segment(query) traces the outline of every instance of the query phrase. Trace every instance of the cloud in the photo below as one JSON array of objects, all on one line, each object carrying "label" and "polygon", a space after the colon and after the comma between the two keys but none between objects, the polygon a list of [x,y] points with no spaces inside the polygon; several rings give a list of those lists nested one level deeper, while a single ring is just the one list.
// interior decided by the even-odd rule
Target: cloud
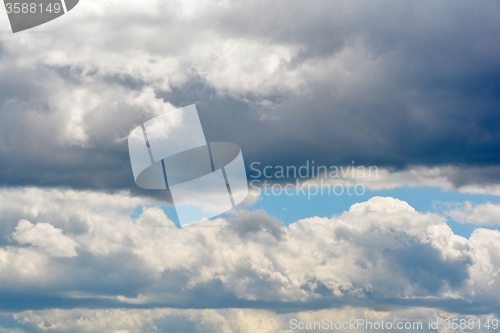
[{"label": "cloud", "polygon": [[59,271],[55,266],[49,267],[49,260],[47,254],[31,249],[12,247],[4,247],[0,249],[0,278],[4,284],[10,286],[11,291],[21,292],[23,289],[28,290],[33,287],[39,288],[41,282],[55,278],[55,274]]},{"label": "cloud", "polygon": [[[146,9],[140,1],[117,2],[88,0],[68,15],[31,31],[55,31],[50,33],[2,35],[1,44],[0,143],[0,184],[20,186],[67,186],[77,189],[113,190],[127,188],[137,193],[131,175],[125,138],[133,128],[156,115],[171,109],[197,103],[207,140],[234,142],[241,147],[247,164],[256,161],[271,165],[285,164],[298,165],[309,159],[327,165],[347,165],[353,160],[360,164],[400,169],[411,166],[448,166],[462,168],[490,168],[498,163],[498,64],[498,27],[494,13],[498,11],[498,3],[489,0],[479,7],[459,1],[451,12],[446,5],[427,2],[416,4],[385,2],[378,5],[315,2],[305,10],[301,2],[277,1],[272,4],[251,1],[227,2],[222,5],[200,3],[151,1]],[[484,173],[487,182],[498,185],[500,177],[497,170]],[[0,24],[8,28],[7,17]]]},{"label": "cloud", "polygon": [[[414,166],[401,170],[397,170],[385,168],[380,168],[376,166],[360,166],[356,165],[340,166],[321,166],[326,168],[326,174],[324,168],[318,169],[319,165],[309,166],[309,173],[312,177],[313,168],[315,173],[313,179],[307,180],[301,180],[301,183],[312,184],[319,186],[327,185],[332,186],[338,185],[349,186],[363,185],[366,188],[375,191],[389,189],[393,189],[406,186],[413,187],[429,186],[430,187],[438,187],[444,190],[455,190],[461,193],[496,195],[500,195],[500,185],[490,181],[498,171],[498,167],[471,168],[465,167],[445,166],[428,168],[430,167]],[[258,172],[252,172],[249,177],[257,176]],[[291,171],[289,175],[294,175]]]},{"label": "cloud", "polygon": [[[15,232],[16,227],[22,218],[36,223],[49,223],[57,229],[62,229],[65,234],[72,236],[88,232],[90,226],[89,221],[105,220],[110,221],[126,216],[139,206],[147,206],[155,202],[148,198],[132,196],[127,192],[118,192],[110,194],[88,191],[80,191],[56,189],[29,188],[1,188],[0,214],[1,218],[0,233],[4,236],[8,236]],[[5,245],[6,239],[0,237],[0,244]]]},{"label": "cloud", "polygon": [[[305,311],[283,314],[267,310],[247,309],[174,309],[170,308],[160,309],[85,309],[81,308],[68,310],[60,309],[18,312],[12,315],[12,327],[21,327],[25,330],[40,332],[109,332],[219,332],[228,333],[249,332],[262,333],[269,332],[290,333],[295,331],[302,332],[311,330],[291,329],[299,323],[304,327],[309,323],[329,330],[336,325],[341,325],[347,322],[349,327],[353,321],[356,331],[363,332],[373,331],[369,326],[380,325],[383,320],[385,327],[389,323],[395,327],[398,323],[421,324],[424,330],[428,328],[429,320],[433,322],[438,321],[442,328],[445,324],[445,320],[471,320],[476,322],[475,329],[467,330],[473,332],[481,332],[477,327],[477,321],[484,323],[499,319],[494,315],[463,315],[451,312],[440,311],[436,312],[433,308],[418,307],[410,309],[391,309],[391,311],[376,311],[366,308],[355,308],[347,306],[340,309],[332,309],[312,311]],[[358,319],[362,321],[358,327]]]},{"label": "cloud", "polygon": [[[3,273],[0,277],[0,294],[8,301],[10,309],[33,309],[31,304],[42,304],[46,307],[75,307],[89,305],[108,308],[125,307],[219,308],[231,306],[281,310],[286,312],[344,305],[363,306],[390,306],[395,303],[411,307],[417,304],[467,313],[498,305],[498,278],[500,263],[496,262],[498,230],[476,229],[469,239],[455,235],[447,225],[445,217],[429,213],[419,213],[405,202],[393,198],[375,197],[365,202],[354,204],[347,213],[331,217],[310,217],[285,226],[262,210],[252,211],[239,210],[234,217],[217,219],[178,230],[155,201],[133,197],[126,193],[110,194],[69,190],[17,189],[0,190],[2,221],[30,219],[20,223],[4,224],[3,235],[8,238],[1,248]],[[33,290],[28,303],[10,291]],[[28,248],[20,246],[16,240],[34,245]],[[143,212],[137,217],[130,216],[139,210]]]},{"label": "cloud", "polygon": [[96,332],[139,332],[143,331],[178,332],[242,332],[246,331],[257,332],[281,331],[282,319],[268,311],[246,309],[206,310],[161,309],[141,310],[114,309],[106,310],[96,310],[77,309],[73,310],[52,310],[18,313],[13,316],[17,322],[27,328],[39,331]]},{"label": "cloud", "polygon": [[447,213],[450,217],[456,221],[463,223],[469,223],[473,224],[486,226],[487,225],[500,225],[500,205],[490,203],[480,204],[474,205],[469,202],[465,202],[461,207],[448,211]]},{"label": "cloud", "polygon": [[24,219],[19,222],[15,232],[11,236],[21,244],[29,244],[42,250],[52,256],[57,257],[74,257],[78,255],[76,249],[78,245],[74,240],[62,234],[62,230],[57,228],[47,223],[39,223],[35,225]]},{"label": "cloud", "polygon": [[[166,331],[279,331],[294,313],[302,320],[314,320],[320,316],[386,318],[397,309],[401,317],[432,317],[438,308],[442,316],[488,314],[499,306],[499,232],[477,228],[468,239],[453,234],[442,215],[420,213],[404,202],[391,198],[372,198],[337,216],[312,216],[286,227],[264,211],[234,211],[234,216],[179,230],[163,211],[164,193],[138,190],[133,181],[125,137],[139,124],[168,110],[196,103],[207,140],[235,142],[241,147],[247,165],[255,160],[265,165],[302,165],[307,159],[321,165],[378,165],[381,178],[366,180],[367,187],[375,190],[407,186],[436,186],[468,193],[499,194],[499,50],[498,2],[448,4],[428,1],[416,3],[351,3],[314,1],[306,7],[299,1],[184,2],[140,1],[86,0],[67,15],[26,33],[0,36],[0,292],[4,328],[22,324],[30,330],[89,331],[145,331],[164,327]],[[494,204],[461,207],[451,212],[457,220],[496,224]],[[0,26],[8,30],[6,15],[0,17]]]}]

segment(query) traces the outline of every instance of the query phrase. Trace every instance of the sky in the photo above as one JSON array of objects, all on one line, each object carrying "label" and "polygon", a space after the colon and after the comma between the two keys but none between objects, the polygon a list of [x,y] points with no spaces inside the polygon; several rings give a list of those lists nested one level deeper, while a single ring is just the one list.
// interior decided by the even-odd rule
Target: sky
[{"label": "sky", "polygon": [[[13,34],[5,11],[0,8],[0,333],[60,332],[312,332],[293,328],[291,323],[361,320],[393,322],[422,321],[426,332],[428,320],[441,322],[439,330],[445,332],[445,320],[464,319],[483,324],[500,318],[500,4],[496,1],[281,1],[81,0],[71,12],[40,26]],[[230,212],[182,229],[168,191],[140,189],[135,183],[126,141],[130,131],[152,118],[195,103],[207,142],[233,142],[241,148],[250,187],[247,199]],[[328,173],[281,178],[277,170],[313,165],[326,167]],[[371,166],[377,171],[368,176],[357,171]],[[321,193],[321,189],[344,189],[343,193]],[[296,187],[289,193],[282,191],[289,183]],[[344,331],[367,332],[365,326]],[[483,332],[476,325],[466,331]]]}]

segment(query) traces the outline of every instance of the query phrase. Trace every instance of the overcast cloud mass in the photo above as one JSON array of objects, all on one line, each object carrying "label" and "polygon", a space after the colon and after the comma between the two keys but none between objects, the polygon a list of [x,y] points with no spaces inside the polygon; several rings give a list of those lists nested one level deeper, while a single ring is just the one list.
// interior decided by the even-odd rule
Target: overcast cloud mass
[{"label": "overcast cloud mass", "polygon": [[233,142],[241,147],[247,167],[256,160],[263,165],[302,165],[310,159],[321,165],[376,165],[381,178],[364,180],[369,190],[430,186],[472,194],[500,195],[500,3],[496,1],[334,1],[274,1],[82,0],[69,14],[36,28],[12,35],[6,13],[0,9],[0,254],[0,332],[285,332],[291,318],[307,321],[363,317],[375,320],[423,320],[442,318],[493,319],[500,313],[500,231],[477,227],[468,239],[454,234],[446,219],[482,226],[500,226],[500,204],[464,202],[449,207],[443,214],[420,212],[401,199],[379,196],[353,205],[341,215],[311,216],[287,226],[264,210],[252,210],[255,196],[230,216],[179,230],[160,207],[166,205],[164,193],[138,189],[133,180],[126,140],[130,131],[158,114],[196,103],[207,141]]},{"label": "overcast cloud mass", "polygon": [[[79,3],[77,11],[34,30],[48,33],[3,34],[0,59],[1,83],[1,183],[7,185],[64,186],[102,189],[132,187],[125,138],[138,124],[168,110],[196,103],[208,141],[236,142],[245,153],[246,162],[259,161],[265,164],[299,164],[308,159],[327,165],[344,165],[354,160],[359,164],[398,168],[417,165],[497,166],[499,161],[500,53],[498,16],[499,4],[493,1],[448,3],[444,2],[312,2],[280,1],[271,3],[259,1],[215,2],[149,1],[147,6],[137,1],[87,1]],[[488,176],[488,181],[499,182],[499,170]],[[8,20],[3,13],[3,28],[8,30]]]}]

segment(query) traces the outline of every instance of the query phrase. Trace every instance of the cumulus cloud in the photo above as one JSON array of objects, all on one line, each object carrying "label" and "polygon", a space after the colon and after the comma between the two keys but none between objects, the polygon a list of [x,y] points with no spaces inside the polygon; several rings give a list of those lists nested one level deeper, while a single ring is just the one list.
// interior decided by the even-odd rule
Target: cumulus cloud
[{"label": "cumulus cloud", "polygon": [[132,196],[127,192],[118,192],[110,194],[88,191],[82,191],[55,189],[45,189],[29,187],[27,188],[0,188],[0,205],[1,217],[0,232],[4,237],[0,237],[0,244],[5,245],[6,237],[14,233],[19,221],[23,219],[37,223],[49,223],[56,228],[64,230],[64,234],[75,235],[87,232],[90,226],[88,220],[105,220],[112,221],[131,213],[136,207],[151,205],[154,201],[148,198]]},{"label": "cumulus cloud", "polygon": [[77,256],[76,248],[79,246],[74,240],[62,234],[62,230],[57,228],[47,223],[38,223],[35,225],[24,219],[19,222],[15,232],[11,236],[21,244],[29,244],[42,250],[52,256],[57,257],[73,257]]},{"label": "cumulus cloud", "polygon": [[[447,225],[445,217],[429,213],[419,213],[405,202],[391,198],[377,197],[354,205],[340,216],[307,218],[285,226],[262,210],[252,211],[239,210],[233,218],[215,220],[179,229],[154,202],[125,194],[115,195],[64,190],[36,190],[40,196],[28,196],[33,189],[4,189],[0,192],[4,203],[21,194],[25,202],[12,207],[7,204],[1,207],[0,213],[19,220],[28,218],[34,223],[23,221],[3,235],[34,245],[27,249],[9,241],[1,248],[4,266],[10,268],[1,275],[0,293],[10,299],[9,289],[37,288],[36,299],[51,299],[50,304],[98,304],[105,307],[157,306],[211,308],[228,306],[294,309],[322,308],[327,304],[369,304],[376,298],[379,305],[392,303],[396,299],[400,305],[411,306],[415,303],[446,308],[461,307],[465,313],[472,306],[479,308],[498,304],[498,280],[500,264],[495,261],[500,250],[497,245],[498,230],[477,229],[469,239],[455,235]],[[78,202],[78,209],[59,200],[65,196]],[[30,305],[12,299],[13,304],[22,308]],[[143,211],[136,219],[130,215],[139,208]]]},{"label": "cumulus cloud", "polygon": [[469,202],[465,202],[463,205],[447,212],[450,217],[456,221],[464,223],[469,223],[479,225],[500,225],[500,205],[491,203],[479,204],[474,205]]},{"label": "cumulus cloud", "polygon": [[40,286],[40,283],[54,278],[59,271],[55,265],[49,266],[49,259],[47,255],[38,251],[31,249],[12,247],[2,247],[0,250],[0,278],[4,284],[11,286],[11,290],[16,290],[19,292],[23,287],[28,289],[34,286]]}]

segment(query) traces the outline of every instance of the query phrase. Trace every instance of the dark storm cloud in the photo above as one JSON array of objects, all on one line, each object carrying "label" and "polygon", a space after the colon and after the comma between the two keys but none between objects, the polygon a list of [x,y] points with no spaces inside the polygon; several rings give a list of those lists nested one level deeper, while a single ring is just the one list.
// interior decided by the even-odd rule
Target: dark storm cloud
[{"label": "dark storm cloud", "polygon": [[[140,107],[126,102],[127,96],[153,85],[156,96],[177,107],[196,103],[208,141],[229,141],[241,145],[247,165],[254,161],[272,165],[301,165],[308,159],[324,165],[364,164],[399,169],[414,165],[453,165],[467,168],[494,167],[500,161],[500,53],[498,16],[499,7],[497,2],[406,2],[308,3],[284,1],[270,2],[236,2],[226,7],[208,7],[192,21],[175,17],[176,4],[166,6],[160,15],[149,20],[142,14],[129,13],[125,7],[109,14],[109,20],[100,21],[91,15],[75,18],[79,26],[101,26],[107,31],[99,37],[82,35],[82,31],[69,28],[73,35],[62,34],[43,38],[53,38],[55,48],[71,57],[81,53],[86,46],[98,60],[103,52],[112,58],[136,47],[151,57],[149,63],[154,65],[162,57],[180,59],[178,70],[186,79],[171,82],[168,89],[154,85],[154,80],[141,74],[141,67],[129,73],[109,68],[92,59],[72,60],[63,65],[41,61],[33,67],[20,65],[12,57],[24,57],[11,48],[14,39],[3,39],[0,84],[0,183],[5,186],[61,186],[107,190],[129,188],[141,194],[133,182],[126,144],[125,138],[133,127],[152,117]],[[279,73],[295,73],[293,77],[246,73],[249,82],[256,80],[262,83],[245,89],[227,84],[222,87],[199,68],[197,61],[215,61],[210,52],[194,61],[186,50],[201,43],[209,31],[214,40],[237,40],[255,43],[264,49],[282,46],[293,50],[290,60],[280,60]],[[68,95],[79,89],[87,89],[102,97],[93,111],[82,116],[81,128],[88,137],[87,144],[72,143],[68,138],[68,120],[63,118],[71,104],[54,106],[54,95]],[[461,185],[477,182],[500,182],[499,174],[497,169],[452,179],[454,183]],[[136,29],[147,28],[165,35],[160,42],[151,33],[137,34]],[[237,63],[262,56],[256,51],[233,60]],[[128,57],[127,62],[133,67],[135,59]],[[266,88],[264,83],[277,81]]]},{"label": "dark storm cloud", "polygon": [[[316,159],[332,164],[347,164],[353,159],[362,164],[402,167],[413,164],[434,165],[452,164],[485,165],[498,165],[500,148],[500,57],[500,45],[494,41],[500,37],[500,29],[496,22],[497,5],[492,2],[471,3],[459,2],[449,7],[445,3],[390,2],[383,5],[365,2],[362,6],[312,4],[307,11],[298,3],[277,4],[276,16],[265,16],[256,24],[245,30],[240,16],[223,16],[239,28],[241,32],[263,37],[268,33],[274,41],[301,45],[301,51],[292,62],[295,67],[317,58],[323,59],[335,55],[347,47],[353,47],[357,40],[367,49],[372,60],[377,61],[376,68],[368,68],[354,85],[340,86],[333,84],[337,79],[334,75],[324,82],[310,84],[311,93],[285,97],[272,120],[251,126],[258,134],[253,137],[253,144],[261,147],[270,142],[276,143],[261,150],[257,158],[290,162]],[[265,108],[254,107],[255,112],[267,113]],[[215,133],[228,123],[220,122]]]}]

